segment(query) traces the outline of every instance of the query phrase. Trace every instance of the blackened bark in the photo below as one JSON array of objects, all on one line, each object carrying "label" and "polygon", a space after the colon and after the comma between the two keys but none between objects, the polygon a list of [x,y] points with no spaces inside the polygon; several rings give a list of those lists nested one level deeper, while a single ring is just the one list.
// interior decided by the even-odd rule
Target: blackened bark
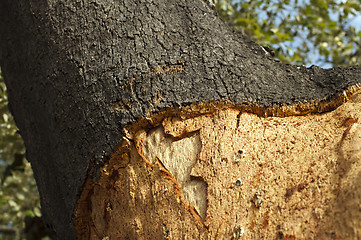
[{"label": "blackened bark", "polygon": [[278,106],[310,103],[316,108],[308,108],[299,114],[329,110],[337,105],[331,104],[330,108],[324,108],[319,104],[331,101],[351,87],[361,83],[361,67],[324,69],[285,65],[272,59],[262,48],[245,37],[235,33],[221,22],[206,1],[152,0],[90,1],[20,1],[2,0],[0,4],[0,61],[9,93],[10,107],[26,145],[28,159],[32,164],[40,193],[44,218],[49,227],[54,229],[58,239],[73,239],[74,235],[71,219],[77,198],[88,172],[96,175],[97,169],[123,136],[122,128],[149,114],[167,108],[177,108],[197,102],[225,101],[236,106],[257,106],[263,110]]}]

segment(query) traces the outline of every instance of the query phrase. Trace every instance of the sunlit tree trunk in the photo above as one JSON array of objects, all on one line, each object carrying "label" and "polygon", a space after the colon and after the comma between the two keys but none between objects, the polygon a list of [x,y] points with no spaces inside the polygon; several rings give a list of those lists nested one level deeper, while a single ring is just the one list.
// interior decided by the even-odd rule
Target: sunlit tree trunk
[{"label": "sunlit tree trunk", "polygon": [[27,157],[33,167],[41,198],[43,218],[58,239],[143,239],[213,239],[217,238],[272,239],[351,237],[361,237],[361,214],[358,203],[361,197],[359,173],[360,153],[360,99],[361,67],[329,69],[286,65],[274,60],[262,47],[234,32],[218,19],[211,5],[207,1],[151,0],[127,1],[18,1],[3,0],[0,4],[0,62],[9,92],[10,107],[26,145]]}]

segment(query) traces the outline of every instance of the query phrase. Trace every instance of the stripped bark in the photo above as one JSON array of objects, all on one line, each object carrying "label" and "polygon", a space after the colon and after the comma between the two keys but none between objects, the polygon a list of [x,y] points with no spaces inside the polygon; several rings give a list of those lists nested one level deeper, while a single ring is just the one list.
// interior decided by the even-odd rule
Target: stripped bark
[{"label": "stripped bark", "polygon": [[[189,236],[201,236],[205,238],[227,234],[238,237],[243,231],[239,224],[230,229],[229,220],[216,230],[210,230],[213,225],[209,208],[210,198],[219,196],[216,190],[213,194],[209,191],[214,176],[192,170],[189,179],[178,180],[163,159],[148,159],[142,152],[142,143],[151,129],[158,127],[169,118],[191,119],[207,116],[211,119],[223,114],[233,119],[231,125],[238,130],[249,121],[273,121],[271,117],[290,117],[277,120],[282,121],[297,116],[302,119],[333,111],[354,95],[359,90],[361,81],[361,67],[325,69],[286,65],[276,61],[260,46],[230,29],[218,18],[210,5],[205,1],[152,0],[129,1],[44,1],[4,1],[0,3],[0,62],[9,93],[10,107],[25,143],[27,151],[27,158],[32,164],[40,193],[44,219],[59,239],[73,239],[76,235],[106,237],[108,218],[103,205],[97,206],[102,193],[102,181],[107,178],[115,189],[118,177],[128,179],[128,183],[139,184],[134,178],[147,179],[144,174],[148,173],[148,183],[163,189],[175,189],[162,204],[171,206],[171,211],[162,215],[156,203],[163,196],[153,195],[152,208],[134,208],[132,214],[126,216],[115,214],[123,222],[129,238],[146,237],[149,231],[166,232],[169,236],[178,237],[164,228],[164,220],[181,219],[179,235],[189,226]],[[190,178],[207,184],[207,207],[205,212],[184,197],[184,187]],[[163,216],[142,232],[139,227],[145,224],[136,209],[152,216],[158,211],[158,217]],[[194,127],[195,131],[186,131],[168,143],[192,136],[201,136],[205,122],[199,127]],[[127,186],[118,197],[126,201],[134,191]],[[262,193],[252,195],[252,203],[259,202]],[[196,165],[201,161],[205,142],[202,143]],[[343,133],[345,141],[355,129],[347,127],[348,131]],[[128,210],[130,202],[121,202],[122,211]],[[287,180],[289,186],[288,195],[294,195],[293,185]],[[134,165],[138,170],[131,175],[128,168]],[[111,165],[117,153],[119,165]],[[226,154],[232,155],[241,149],[234,148]],[[335,139],[330,146],[336,146],[339,135]],[[243,207],[250,210],[249,200]],[[197,221],[191,227],[186,221]],[[223,216],[225,209],[220,209],[219,216]],[[248,224],[246,229],[252,229],[252,222]],[[255,237],[262,236],[254,230]],[[164,132],[166,140],[170,133]],[[246,120],[242,116],[253,116]],[[107,168],[113,166],[117,171]],[[135,189],[142,186],[132,185]]]}]

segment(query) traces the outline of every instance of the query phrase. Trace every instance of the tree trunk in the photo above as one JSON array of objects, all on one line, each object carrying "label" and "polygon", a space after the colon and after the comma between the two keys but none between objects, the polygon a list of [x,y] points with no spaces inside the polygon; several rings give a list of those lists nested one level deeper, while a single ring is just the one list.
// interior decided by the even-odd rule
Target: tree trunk
[{"label": "tree trunk", "polygon": [[33,167],[41,198],[43,218],[58,239],[139,239],[184,239],[235,239],[356,238],[361,238],[360,186],[361,122],[361,67],[325,69],[286,65],[276,61],[259,45],[234,32],[217,17],[211,5],[206,1],[159,0],[119,1],[20,1],[2,0],[0,4],[0,61],[9,93],[10,107],[26,145],[27,157]]}]

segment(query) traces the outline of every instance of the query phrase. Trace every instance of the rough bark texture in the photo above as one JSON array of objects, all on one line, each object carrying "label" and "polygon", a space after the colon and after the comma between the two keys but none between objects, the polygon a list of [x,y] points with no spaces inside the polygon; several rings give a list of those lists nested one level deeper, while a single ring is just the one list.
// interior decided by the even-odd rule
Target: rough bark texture
[{"label": "rough bark texture", "polygon": [[[135,161],[140,161],[131,140],[139,129],[144,129],[143,133],[162,122],[165,117],[180,115],[184,118],[190,118],[231,108],[237,111],[253,113],[259,116],[288,116],[331,111],[348,99],[358,88],[361,78],[361,67],[325,69],[285,65],[270,58],[260,46],[235,33],[219,20],[212,9],[205,1],[152,0],[126,1],[65,1],[21,1],[1,0],[0,5],[0,62],[9,92],[10,107],[27,148],[27,158],[32,164],[40,193],[44,218],[59,239],[73,239],[75,234],[72,218],[78,199],[98,189],[89,190],[105,177],[101,170],[105,163],[109,164],[111,152],[121,150],[122,154],[130,154]],[[180,219],[196,219],[200,225],[192,225],[202,236],[206,236],[205,224],[211,225],[206,215],[197,212],[197,208],[186,202],[181,205],[172,204]],[[172,184],[185,185],[175,178],[169,168],[166,172],[173,183],[158,178],[155,173],[150,173],[160,188],[171,188]],[[88,200],[88,205],[96,208],[97,195]],[[213,180],[203,175],[199,181],[203,181],[209,186]],[[77,234],[81,233],[79,221],[76,217]],[[137,168],[148,172],[141,162]],[[138,236],[133,232],[129,232],[128,238]],[[238,126],[245,124],[239,119]],[[156,162],[149,161],[149,167]],[[125,173],[122,177],[133,176]],[[179,189],[177,194],[185,194]],[[176,194],[168,197],[176,199]],[[184,214],[189,210],[191,216]],[[240,234],[241,226],[236,234]],[[170,213],[164,213],[168,218]]]}]

